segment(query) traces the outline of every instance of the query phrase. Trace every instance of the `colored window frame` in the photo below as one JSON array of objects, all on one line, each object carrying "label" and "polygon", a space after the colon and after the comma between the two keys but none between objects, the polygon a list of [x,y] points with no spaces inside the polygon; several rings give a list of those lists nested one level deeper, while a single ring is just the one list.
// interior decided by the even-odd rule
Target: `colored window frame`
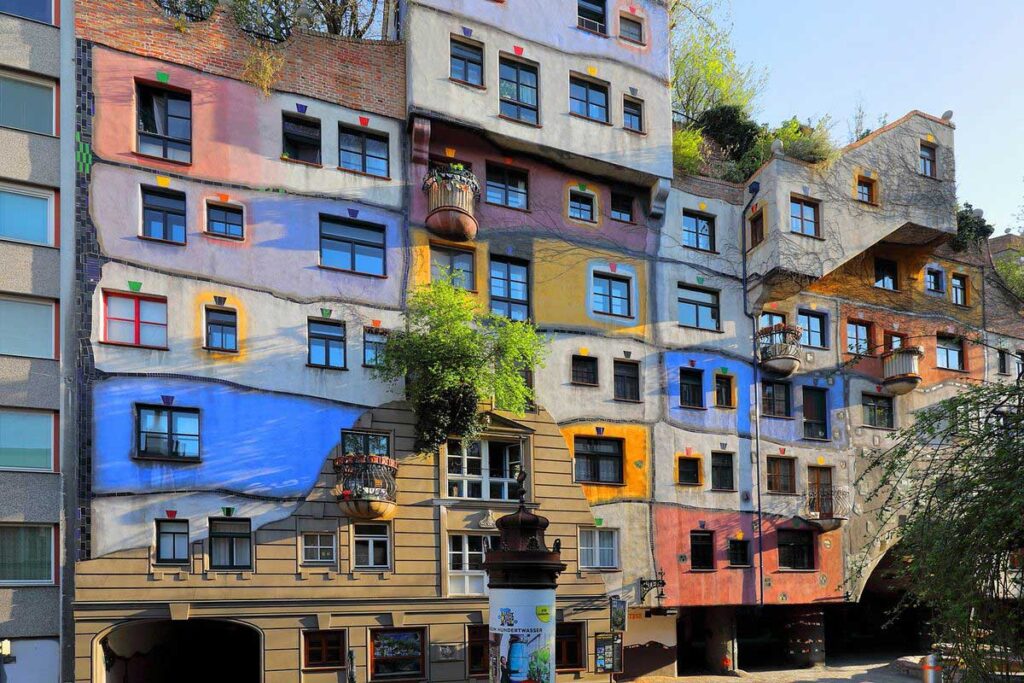
[{"label": "colored window frame", "polygon": [[589,193],[571,190],[569,194],[568,211],[569,218],[586,222],[592,223],[596,222],[595,213],[595,197]]},{"label": "colored window frame", "polygon": [[605,273],[593,273],[592,312],[600,314],[626,318],[632,317],[631,279],[615,276]]},{"label": "colored window frame", "polygon": [[137,295],[120,292],[103,292],[104,301],[103,314],[104,318],[103,335],[104,342],[156,349],[166,349],[168,345],[168,336],[167,299],[163,297]]},{"label": "colored window frame", "polygon": [[677,459],[677,470],[676,483],[681,485],[690,486],[699,486],[703,484],[702,460],[698,457],[686,456],[682,456]]},{"label": "colored window frame", "polygon": [[303,631],[303,669],[344,669],[347,665],[347,632],[342,629]]}]

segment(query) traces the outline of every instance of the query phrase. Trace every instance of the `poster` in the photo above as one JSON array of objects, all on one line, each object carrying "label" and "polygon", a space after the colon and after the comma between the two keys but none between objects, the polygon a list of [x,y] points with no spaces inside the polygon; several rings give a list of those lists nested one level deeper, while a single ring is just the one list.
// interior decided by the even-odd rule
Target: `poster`
[{"label": "poster", "polygon": [[621,673],[623,669],[622,655],[623,651],[623,637],[621,632],[595,634],[596,664],[595,669],[596,673]]},{"label": "poster", "polygon": [[490,589],[490,682],[495,683],[555,683],[555,594],[553,590],[543,589]]},{"label": "poster", "polygon": [[627,605],[625,600],[616,598],[610,598],[610,630],[615,631],[625,631],[627,626]]}]

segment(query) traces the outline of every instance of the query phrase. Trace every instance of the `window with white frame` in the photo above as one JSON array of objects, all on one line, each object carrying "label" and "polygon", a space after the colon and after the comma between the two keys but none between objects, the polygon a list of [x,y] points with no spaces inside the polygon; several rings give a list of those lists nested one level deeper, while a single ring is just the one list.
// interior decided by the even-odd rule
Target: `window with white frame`
[{"label": "window with white frame", "polygon": [[54,582],[54,526],[47,525],[10,524],[12,525],[0,525],[0,584],[49,584]]},{"label": "window with white frame", "polygon": [[307,532],[302,534],[303,548],[303,563],[310,564],[334,563],[336,559],[336,551],[335,534],[328,532]]},{"label": "window with white frame", "polygon": [[49,359],[54,358],[54,303],[29,299],[0,297],[0,355],[8,355]]},{"label": "window with white frame", "polygon": [[486,551],[495,547],[497,536],[465,534],[449,534],[448,557],[449,581],[449,595],[481,595],[486,594],[487,577],[483,565]]},{"label": "window with white frame", "polygon": [[500,500],[512,500],[518,496],[516,477],[523,465],[521,444],[497,441],[479,441],[466,445],[458,439],[448,441],[447,456],[448,493],[449,497]]},{"label": "window with white frame", "polygon": [[618,567],[618,530],[601,528],[580,528],[579,533],[579,564],[581,568],[613,569]]},{"label": "window with white frame", "polygon": [[50,246],[55,245],[54,232],[54,195],[52,191],[0,183],[0,239]]},{"label": "window with white frame", "polygon": [[390,567],[390,543],[389,526],[385,524],[354,524],[354,565],[356,569],[386,569]]}]

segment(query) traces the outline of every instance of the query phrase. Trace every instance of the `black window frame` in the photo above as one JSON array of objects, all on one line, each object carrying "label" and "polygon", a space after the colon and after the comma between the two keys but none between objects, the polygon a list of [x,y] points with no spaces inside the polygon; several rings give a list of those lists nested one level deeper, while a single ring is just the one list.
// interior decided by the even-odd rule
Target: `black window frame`
[{"label": "black window frame", "polygon": [[[686,328],[721,332],[721,306],[720,291],[701,287],[692,286],[679,282],[677,286],[677,315],[680,305],[693,306],[696,325],[690,325],[682,322],[680,317],[679,325]],[[710,295],[714,298],[712,303],[685,298],[683,292],[699,292]],[[701,317],[700,313],[704,308],[709,312],[715,324],[713,328],[700,325]]]},{"label": "black window frame", "polygon": [[[136,81],[135,85],[136,107],[136,151],[140,154],[164,159],[173,163],[192,164],[192,103],[191,92],[172,89],[146,82]],[[163,108],[162,121],[158,122],[154,119],[152,123],[158,129],[162,126],[167,133],[160,133],[156,130],[145,130],[149,123],[143,120],[143,96],[163,99]],[[188,122],[189,134],[186,139],[168,134],[172,119]],[[186,102],[188,106],[188,117],[171,113],[170,101]],[[162,153],[158,155],[142,151],[144,137],[150,139],[154,145],[159,143]],[[175,144],[187,151],[187,159],[176,159],[169,155],[169,151]],[[154,117],[158,108],[154,107]]]},{"label": "black window frame", "polygon": [[786,529],[779,529],[777,533],[778,563],[781,570],[815,570],[815,540],[813,531]]},{"label": "black window frame", "polygon": [[861,402],[864,426],[890,430],[895,429],[895,406],[893,397],[875,394],[863,393]]},{"label": "black window frame", "polygon": [[[683,217],[682,227],[683,247],[708,253],[716,253],[715,216],[695,211],[683,210]],[[701,222],[707,227],[706,235],[701,233]],[[688,223],[691,219],[693,221],[692,228]],[[706,241],[706,246],[701,244]]]},{"label": "black window frame", "polygon": [[[792,407],[791,386],[789,382],[769,380],[762,380],[761,385],[762,414],[765,416],[787,418],[792,417]],[[781,401],[783,412],[777,412]],[[778,394],[781,389],[781,398]]]},{"label": "black window frame", "polygon": [[[716,491],[736,491],[735,454],[731,452],[721,451],[711,451],[711,490]],[[727,481],[722,478],[726,476],[727,472]]]},{"label": "black window frame", "polygon": [[[602,83],[575,75],[569,75],[569,109],[570,115],[587,120],[605,124],[610,123],[610,115],[609,100],[610,88],[607,83]],[[603,108],[604,118],[590,116],[591,106],[599,109]],[[584,100],[573,96],[573,87],[584,89]],[[598,94],[603,95],[604,103],[603,107],[590,101]],[[577,103],[582,103],[583,109],[586,113],[581,113],[575,110]]]},{"label": "black window frame", "polygon": [[848,319],[846,330],[846,346],[845,353],[863,356],[874,355],[875,350],[872,345],[873,327],[871,323],[865,321],[853,319]]},{"label": "black window frame", "polygon": [[[187,243],[187,198],[185,193],[179,191],[142,185],[141,190],[142,212],[142,229],[141,238],[177,245],[183,245]],[[148,224],[146,217],[147,210],[161,214],[161,225],[163,236],[147,234]],[[171,238],[169,216],[176,216],[181,218],[182,232],[182,239],[178,240]],[[180,208],[162,204],[155,198],[161,198],[167,201],[180,202]]]},{"label": "black window frame", "polygon": [[[858,176],[856,185],[857,199],[860,202],[874,205],[878,202],[876,196],[877,186],[876,181],[872,178],[865,176]],[[866,197],[864,191],[866,188]]]},{"label": "black window frame", "polygon": [[[134,447],[135,457],[142,459],[154,459],[192,462],[201,460],[202,452],[202,426],[201,409],[194,407],[140,403],[136,403],[134,413],[135,420],[134,437]],[[165,432],[155,432],[143,431],[142,426],[143,411],[165,412],[167,427]],[[198,425],[196,434],[174,433],[174,417],[176,413],[194,415]],[[184,436],[195,443],[196,455],[173,455],[171,446],[176,441],[180,441]],[[163,436],[166,440],[167,447],[165,452],[148,450],[149,436],[158,437]],[[147,448],[143,447],[143,438],[145,434]]]},{"label": "black window frame", "polygon": [[[387,226],[325,214],[319,214],[319,249],[320,267],[347,273],[371,277],[387,278]],[[352,268],[346,268],[339,266],[324,263],[325,241],[347,248]],[[375,272],[357,269],[357,247],[376,250],[380,252],[380,272]],[[372,232],[380,235],[380,242],[376,243],[362,238],[350,235],[330,234],[325,234],[325,224],[341,227],[341,229],[350,228]]]},{"label": "black window frame", "polygon": [[932,178],[937,178],[938,155],[937,153],[938,149],[936,145],[926,141],[920,141],[918,173],[921,175]]},{"label": "black window frame", "polygon": [[[244,211],[243,207],[206,201],[206,234],[221,238],[241,241],[245,239]],[[231,231],[232,226],[237,226],[237,235]],[[215,225],[224,226],[224,229],[213,229]],[[214,216],[217,211],[224,215],[220,217]],[[233,220],[237,216],[237,223]]]},{"label": "black window frame", "polygon": [[635,223],[635,201],[634,196],[626,193],[618,192],[611,192],[610,207],[610,217],[614,220],[630,224]]},{"label": "black window frame", "polygon": [[[490,306],[492,313],[498,314],[513,320],[529,320],[531,313],[531,283],[530,262],[526,260],[512,257],[500,256],[491,254],[488,270],[488,279]],[[512,266],[520,267],[525,270],[525,279],[523,282],[526,299],[517,299],[512,297],[512,283],[520,281],[512,279]],[[504,276],[497,278],[506,283],[506,290],[509,296],[496,296],[494,284],[495,276],[493,269],[495,264],[504,265]],[[510,314],[522,307],[524,312],[521,319]],[[498,303],[497,308],[506,310],[495,310]]]},{"label": "black window frame", "polygon": [[899,291],[899,270],[897,262],[890,259],[875,257],[874,262],[874,276],[875,278],[874,287],[889,291]]},{"label": "black window frame", "polygon": [[[204,350],[225,353],[235,353],[239,351],[238,317],[237,310],[218,306],[206,306],[204,312]],[[230,337],[233,341],[233,346],[223,345],[214,345],[213,338],[218,331],[224,340],[228,331],[234,331]]]},{"label": "black window frame", "polygon": [[571,375],[570,384],[581,386],[595,387],[599,386],[599,365],[597,357],[586,355],[574,354],[571,359]]},{"label": "black window frame", "polygon": [[[343,629],[315,629],[315,630],[302,630],[302,647],[303,669],[318,670],[318,671],[347,669],[347,631]],[[331,651],[337,651],[338,655],[336,659],[328,659]],[[314,649],[318,651],[318,658],[313,660]],[[335,639],[333,646],[327,639]],[[317,639],[320,641],[315,643],[313,639]]]},{"label": "black window frame", "polygon": [[[797,490],[797,484],[796,459],[791,457],[773,456],[766,456],[766,489],[767,493],[790,494],[795,494]],[[783,465],[786,467],[777,467]]]},{"label": "black window frame", "polygon": [[765,237],[764,226],[764,217],[763,210],[755,213],[748,219],[750,234],[750,249],[752,249],[764,241]]},{"label": "black window frame", "polygon": [[567,207],[567,214],[570,219],[591,223],[597,223],[596,208],[596,197],[591,193],[570,189]]},{"label": "black window frame", "polygon": [[[623,439],[607,437],[585,436],[575,435],[573,441],[574,464],[573,462],[574,481],[584,483],[603,485],[623,485],[625,481],[624,444]],[[616,460],[618,477],[613,480],[601,479],[600,461],[604,459]],[[615,444],[615,453],[600,452],[582,447],[586,444],[598,444],[596,443]],[[585,479],[578,476],[585,470]],[[581,461],[586,465],[581,468]]]},{"label": "black window frame", "polygon": [[[484,199],[487,204],[525,211],[530,211],[530,187],[528,171],[504,165],[488,162],[486,166],[486,173]],[[509,198],[513,196],[522,197],[523,202],[521,206],[510,202]],[[513,188],[513,181],[521,181],[524,189]],[[492,200],[491,191],[498,193],[499,202]]]},{"label": "black window frame", "polygon": [[[389,180],[391,176],[390,171],[390,135],[385,132],[373,131],[339,123],[338,134],[338,168],[342,170],[385,180]],[[360,151],[356,153],[349,150],[344,150],[342,146],[342,138],[347,135],[360,141]],[[357,155],[360,160],[360,168],[351,168],[343,163],[343,155],[346,151]],[[383,157],[370,153],[368,144],[371,140],[385,145],[385,156]],[[369,159],[383,160],[385,168],[383,175],[369,170]]]},{"label": "black window frame", "polygon": [[746,539],[729,539],[728,544],[728,561],[730,567],[751,567],[752,563],[750,553],[750,541]]},{"label": "black window frame", "polygon": [[[307,322],[307,365],[313,368],[343,370],[348,368],[347,345],[347,331],[346,324],[342,321],[318,317],[308,317]],[[324,363],[316,363],[313,359],[314,340],[324,343]],[[340,342],[341,365],[335,365],[330,362],[332,342]],[[322,330],[314,331],[314,325],[337,330],[338,334],[331,334]]]},{"label": "black window frame", "polygon": [[[587,664],[587,657],[584,646],[586,641],[585,630],[585,621],[557,621],[556,626],[555,642],[556,646],[555,668],[557,672],[564,672],[585,671]],[[570,651],[574,654],[567,662],[566,656]]]},{"label": "black window frame", "polygon": [[[704,373],[702,369],[681,367],[679,370],[679,404],[681,408],[700,409],[705,408],[705,403],[703,383],[703,377]],[[687,378],[684,382],[684,377]]]},{"label": "black window frame", "polygon": [[716,569],[715,546],[714,532],[705,530],[692,530],[690,533],[690,567],[691,571],[713,571]]},{"label": "black window frame", "polygon": [[[323,142],[322,127],[320,119],[282,111],[282,143],[281,158],[287,160],[318,166],[322,166],[322,146]],[[288,130],[288,123],[295,127],[303,126],[312,130],[315,124],[316,133],[315,160],[302,158],[304,149],[307,153],[313,147],[313,135]],[[288,145],[293,145],[291,151]]]},{"label": "black window frame", "polygon": [[[821,238],[821,201],[800,195],[794,194],[790,196],[790,234],[797,234],[809,237]],[[799,216],[794,216],[793,211],[794,204],[801,206]],[[809,220],[805,215],[804,208],[810,208],[813,214]],[[793,222],[794,218],[798,221],[801,229],[797,230],[793,228]],[[806,229],[808,222],[813,228],[813,232],[807,232]]]},{"label": "black window frame", "polygon": [[641,400],[640,377],[640,363],[636,361],[623,359],[613,359],[613,366],[613,400],[637,403]]},{"label": "black window frame", "polygon": [[[209,519],[208,531],[210,566],[211,570],[250,571],[253,567],[253,557],[252,528],[251,519],[234,517],[217,517]],[[216,538],[241,539],[246,538],[249,546],[249,561],[245,564],[238,563],[235,556],[235,546],[233,542],[229,546],[230,563],[225,565],[214,564],[213,557],[213,545]],[[249,527],[248,533],[215,531],[215,525],[221,522],[235,523],[240,522],[246,522]]]},{"label": "black window frame", "polygon": [[[538,66],[504,55],[499,55],[499,113],[502,118],[535,126],[539,126],[540,84]],[[504,83],[511,83],[515,90],[515,99],[504,95],[506,88],[502,87]],[[532,90],[534,95],[534,104],[522,99],[524,88],[527,92]],[[502,68],[515,70],[515,80],[502,76]],[[535,85],[531,86],[523,83],[523,73],[532,75]]]},{"label": "black window frame", "polygon": [[[429,250],[431,269],[431,281],[436,278],[434,258],[435,255],[443,255],[451,265],[445,266],[452,278],[452,284],[457,288],[472,292],[477,291],[476,280],[476,259],[474,250],[442,244],[430,243]],[[454,262],[456,256],[469,257],[469,269],[457,268]]]},{"label": "black window frame", "polygon": [[[715,375],[715,408],[736,408],[735,376],[734,375],[717,372]],[[727,392],[727,396],[723,402],[723,390]]]},{"label": "black window frame", "polygon": [[968,289],[968,278],[965,274],[955,273],[950,276],[950,300],[955,305],[967,307],[968,303],[967,301]]},{"label": "black window frame", "polygon": [[676,473],[676,483],[685,486],[701,486],[703,483],[702,461],[700,457],[683,455],[677,458]]},{"label": "black window frame", "polygon": [[[379,364],[377,360],[387,342],[388,331],[381,328],[371,327],[363,327],[363,358],[362,365],[365,367],[377,367]],[[377,340],[369,340],[368,335],[375,335],[384,337],[383,341]],[[367,352],[373,349],[372,362],[370,361],[371,355]]]},{"label": "black window frame", "polygon": [[[801,345],[810,348],[815,348],[824,349],[828,348],[827,332],[828,328],[826,314],[800,309],[797,313],[797,323],[801,328]],[[813,331],[811,326],[808,322],[815,319],[818,323],[818,329]],[[820,343],[818,344],[812,343],[814,340],[812,333],[816,335]]]},{"label": "black window frame", "polygon": [[[591,311],[596,314],[629,319],[633,317],[634,313],[632,303],[632,278],[601,272],[594,272],[591,296]],[[614,284],[625,285],[626,291],[625,301],[626,305],[626,313],[615,313],[613,304],[617,301],[622,302],[623,296],[614,296],[613,289]],[[607,282],[607,295],[600,295],[597,291],[597,285],[599,280]],[[607,300],[607,310],[600,308],[600,301]]]},{"label": "black window frame", "polygon": [[[826,441],[830,440],[830,432],[828,398],[828,389],[819,387],[802,386],[803,428],[803,438],[813,440]],[[813,406],[821,407],[821,419],[814,419],[808,416],[812,412],[808,409]],[[818,397],[810,401],[810,397]]]},{"label": "black window frame", "polygon": [[583,30],[603,35],[607,35],[607,23],[608,19],[607,6],[605,0],[577,0],[577,27]]},{"label": "black window frame", "polygon": [[[644,113],[644,101],[634,97],[627,96],[623,96],[623,129],[641,134],[646,132]],[[631,125],[634,120],[637,125]]]},{"label": "black window frame", "polygon": [[[449,78],[456,82],[482,88],[485,80],[484,59],[484,53],[483,46],[451,36],[450,45]],[[470,78],[470,65],[476,65],[479,70],[479,80],[475,81]],[[457,63],[461,63],[463,72],[466,78],[461,78],[455,75]],[[456,46],[465,52],[456,55]]]},{"label": "black window frame", "polygon": [[[154,551],[154,564],[169,565],[188,565],[190,561],[190,527],[188,519],[175,518],[155,519],[156,544]],[[161,538],[166,535],[170,537],[172,553],[172,558],[161,557]],[[176,545],[175,540],[183,536],[185,540],[185,546],[184,557],[178,557],[175,549]],[[185,531],[163,531],[162,527],[172,524],[185,524]]]},{"label": "black window frame", "polygon": [[[926,291],[938,294],[944,294],[946,290],[945,285],[945,273],[941,269],[935,268],[926,268],[925,275],[925,287]],[[935,287],[931,287],[934,281]]]}]

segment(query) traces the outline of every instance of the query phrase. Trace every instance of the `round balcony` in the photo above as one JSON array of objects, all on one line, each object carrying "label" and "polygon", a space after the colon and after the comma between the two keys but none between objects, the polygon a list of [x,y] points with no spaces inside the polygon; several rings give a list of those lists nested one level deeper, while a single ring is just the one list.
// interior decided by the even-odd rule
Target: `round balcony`
[{"label": "round balcony", "polygon": [[390,520],[397,514],[397,486],[395,478],[397,471],[397,461],[390,457],[349,453],[334,459],[334,466],[337,476],[337,484],[331,492],[336,496],[339,508],[343,514],[351,518],[365,520]]},{"label": "round balcony", "polygon": [[775,325],[758,330],[757,336],[760,364],[768,371],[781,376],[787,376],[798,370],[801,364],[801,348],[800,344],[801,328],[788,325]]},{"label": "round balcony", "polygon": [[427,228],[437,236],[454,241],[467,241],[475,239],[478,229],[478,223],[475,217],[475,205],[481,196],[478,181],[472,173],[458,165],[453,165],[446,169],[435,168],[428,173],[423,184],[423,190],[427,195],[428,211],[425,221]]},{"label": "round balcony", "polygon": [[895,395],[904,395],[910,393],[920,385],[922,379],[919,373],[919,361],[924,355],[923,349],[918,346],[911,346],[887,351],[882,355],[883,365],[883,384],[887,391]]}]

